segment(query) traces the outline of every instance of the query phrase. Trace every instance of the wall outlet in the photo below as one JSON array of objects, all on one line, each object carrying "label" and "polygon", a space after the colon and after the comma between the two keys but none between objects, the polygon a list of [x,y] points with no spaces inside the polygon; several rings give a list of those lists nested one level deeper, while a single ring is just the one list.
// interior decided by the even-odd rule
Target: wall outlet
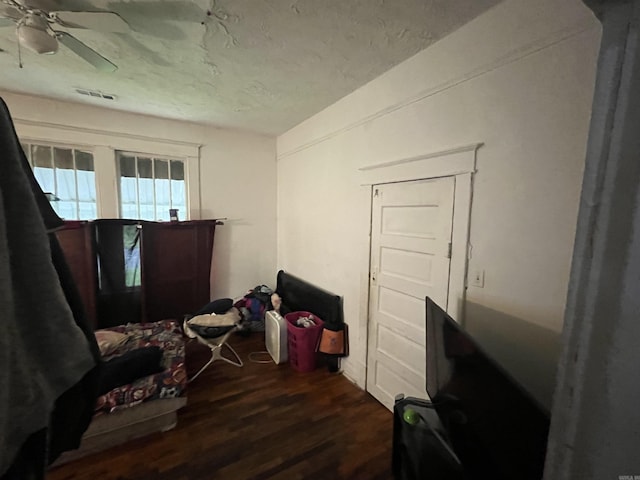
[{"label": "wall outlet", "polygon": [[475,287],[482,288],[484,287],[484,278],[485,274],[484,270],[480,269],[477,269],[472,271],[469,279],[471,285]]}]

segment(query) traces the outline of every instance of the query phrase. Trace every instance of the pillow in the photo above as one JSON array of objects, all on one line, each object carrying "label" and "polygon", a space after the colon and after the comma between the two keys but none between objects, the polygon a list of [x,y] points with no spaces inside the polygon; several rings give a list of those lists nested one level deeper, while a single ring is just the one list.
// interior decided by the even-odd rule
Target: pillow
[{"label": "pillow", "polygon": [[225,313],[233,307],[233,299],[226,298],[222,299],[215,300],[206,305],[194,314],[194,316],[199,316],[199,315],[215,313],[217,315]]},{"label": "pillow", "polygon": [[100,377],[98,394],[102,395],[118,387],[129,384],[140,378],[155,374],[164,371],[162,364],[163,352],[158,346],[151,346],[137,349],[126,353],[120,356],[103,363]]},{"label": "pillow", "polygon": [[199,315],[192,318],[186,322],[190,325],[196,325],[206,327],[213,327],[232,326],[240,322],[241,319],[240,314],[238,309],[234,307],[230,309],[227,313],[219,315]]},{"label": "pillow", "polygon": [[102,356],[107,356],[115,352],[120,347],[126,343],[129,337],[126,334],[108,330],[98,330],[94,332],[98,346]]},{"label": "pillow", "polygon": [[210,339],[217,338],[227,333],[227,332],[235,327],[234,325],[228,326],[217,326],[213,327],[209,326],[203,326],[192,324],[187,327],[198,335],[202,336],[201,337]]}]

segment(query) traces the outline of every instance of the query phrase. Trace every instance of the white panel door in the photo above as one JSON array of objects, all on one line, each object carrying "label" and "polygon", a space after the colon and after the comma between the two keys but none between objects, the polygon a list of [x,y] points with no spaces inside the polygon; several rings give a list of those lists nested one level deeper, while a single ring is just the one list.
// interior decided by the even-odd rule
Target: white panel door
[{"label": "white panel door", "polygon": [[397,393],[423,398],[427,397],[425,385],[425,296],[429,296],[438,304],[446,308],[448,295],[455,178],[446,177],[437,179],[389,184],[374,187],[372,202],[371,269],[367,372],[367,390],[391,411]]}]

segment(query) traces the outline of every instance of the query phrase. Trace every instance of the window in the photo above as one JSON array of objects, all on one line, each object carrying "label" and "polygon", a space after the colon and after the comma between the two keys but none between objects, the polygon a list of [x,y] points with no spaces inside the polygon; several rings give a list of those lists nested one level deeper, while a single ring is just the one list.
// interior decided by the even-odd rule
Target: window
[{"label": "window", "polygon": [[122,218],[163,221],[170,220],[170,209],[177,209],[179,219],[183,220],[187,219],[185,169],[184,161],[164,158],[155,158],[148,155],[117,152],[117,158],[120,180],[120,214]]},{"label": "window", "polygon": [[55,199],[51,203],[54,209],[59,216],[67,220],[89,220],[97,218],[96,184],[93,153],[73,147],[62,147],[28,143],[24,143],[23,148],[33,169],[35,177],[43,191],[55,195]]}]

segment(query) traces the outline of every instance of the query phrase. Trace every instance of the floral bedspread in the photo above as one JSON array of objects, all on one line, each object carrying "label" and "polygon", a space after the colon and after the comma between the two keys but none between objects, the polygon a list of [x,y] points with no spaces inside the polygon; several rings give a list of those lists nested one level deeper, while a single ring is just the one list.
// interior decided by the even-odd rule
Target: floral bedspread
[{"label": "floral bedspread", "polygon": [[138,348],[153,346],[159,346],[163,351],[163,365],[166,369],[159,373],[138,379],[132,383],[118,387],[99,397],[96,403],[95,412],[112,412],[117,410],[134,406],[146,401],[161,398],[171,398],[180,396],[186,389],[187,380],[185,362],[185,345],[180,327],[176,321],[164,320],[153,323],[147,323],[129,324],[107,329],[127,334],[130,338],[110,356],[103,358],[107,360]]}]

